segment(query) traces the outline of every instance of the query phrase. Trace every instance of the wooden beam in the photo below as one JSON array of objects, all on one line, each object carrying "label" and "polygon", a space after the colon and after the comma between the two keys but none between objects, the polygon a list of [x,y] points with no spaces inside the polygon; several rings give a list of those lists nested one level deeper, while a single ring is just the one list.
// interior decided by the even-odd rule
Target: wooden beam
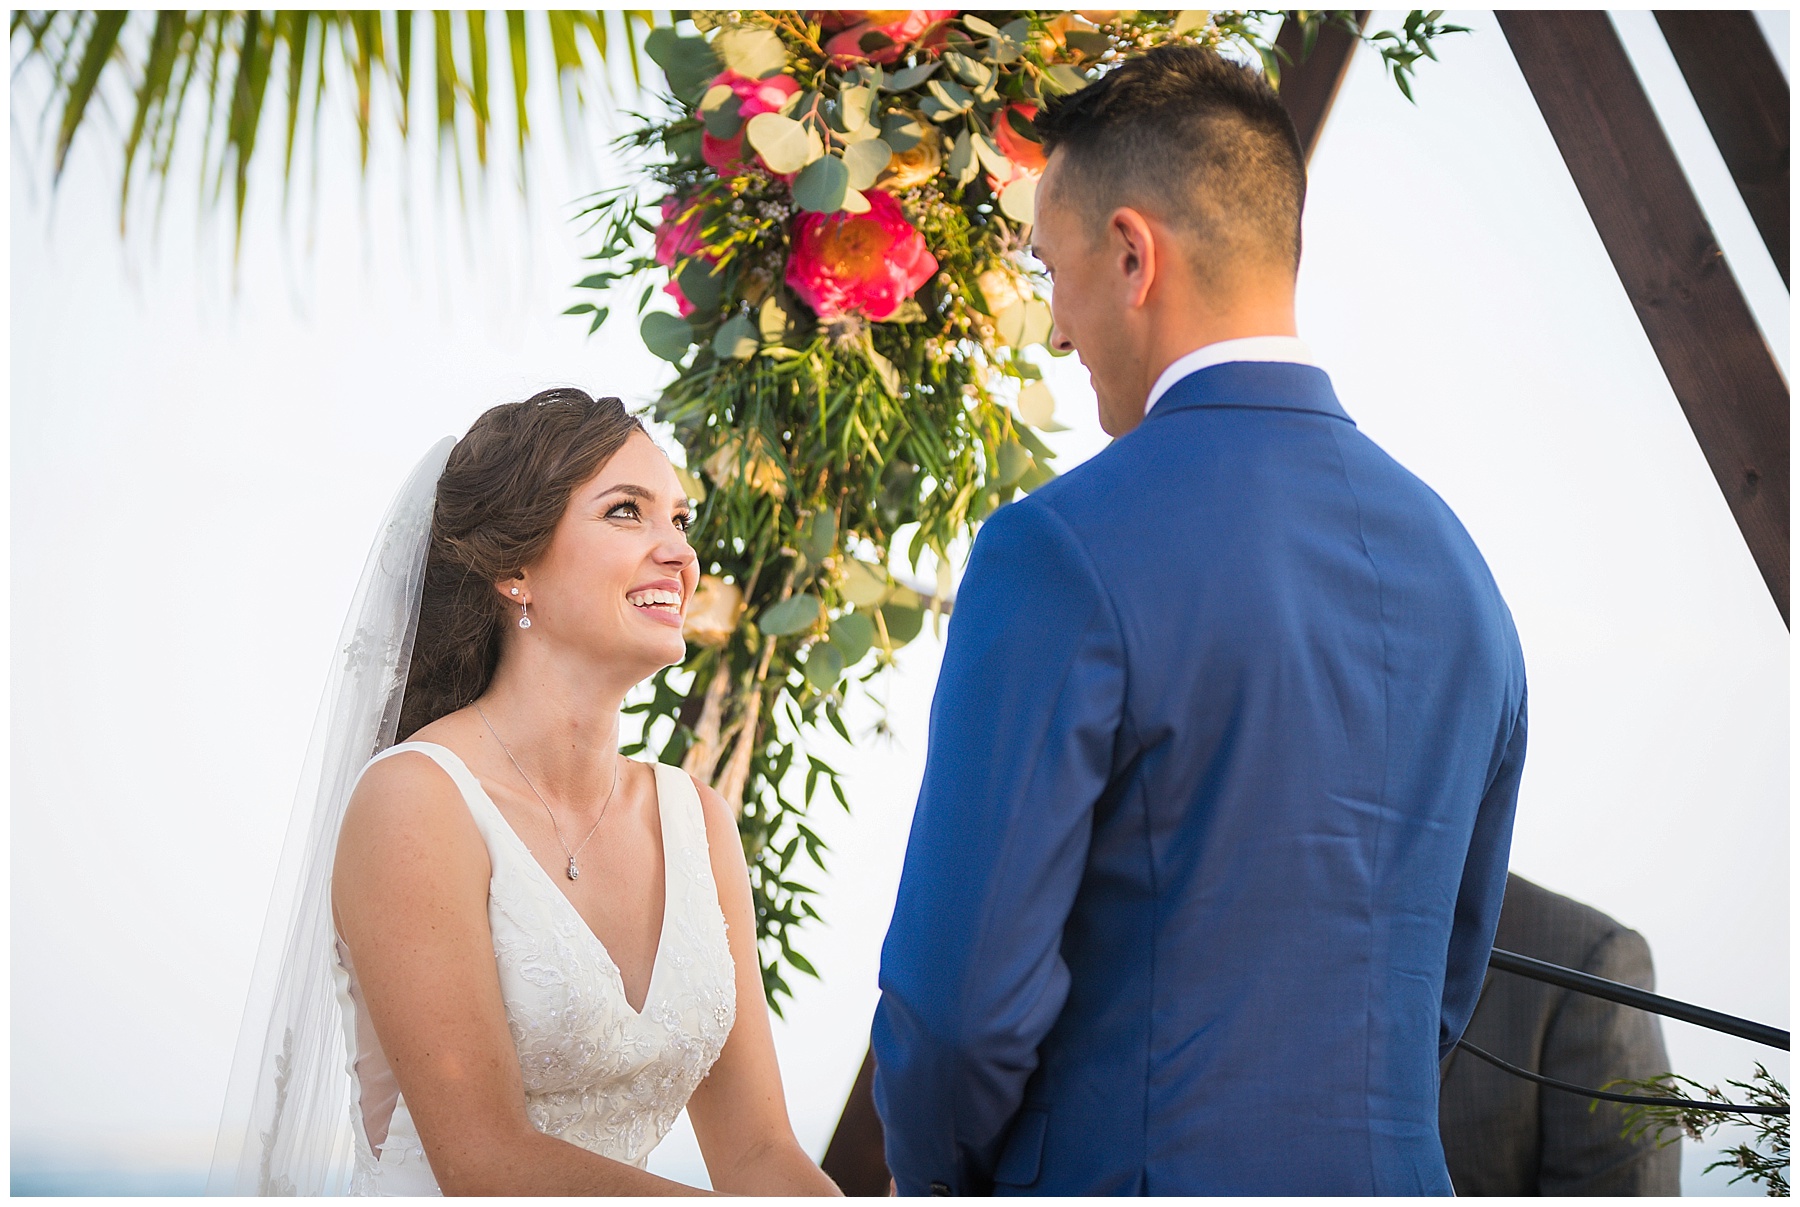
[{"label": "wooden beam", "polygon": [[883,1197],[888,1194],[890,1174],[885,1162],[883,1127],[872,1100],[874,1060],[872,1051],[866,1054],[837,1127],[827,1148],[821,1167],[848,1196]]},{"label": "wooden beam", "polygon": [[[1311,53],[1305,55],[1300,23],[1291,11],[1286,16],[1276,38],[1276,47],[1288,55],[1280,70],[1279,94],[1296,125],[1305,159],[1309,161],[1346,74],[1359,39],[1341,26],[1329,23],[1320,30]],[[1355,15],[1358,30],[1366,25],[1370,11],[1358,11]]]},{"label": "wooden beam", "polygon": [[1608,16],[1602,11],[1498,10],[1496,16],[1646,333],[1782,617],[1789,616],[1789,400],[1787,386],[1715,239]]},{"label": "wooden beam", "polygon": [[1785,285],[1789,282],[1789,86],[1758,24],[1750,11],[1692,10],[1656,10],[1655,18]]}]

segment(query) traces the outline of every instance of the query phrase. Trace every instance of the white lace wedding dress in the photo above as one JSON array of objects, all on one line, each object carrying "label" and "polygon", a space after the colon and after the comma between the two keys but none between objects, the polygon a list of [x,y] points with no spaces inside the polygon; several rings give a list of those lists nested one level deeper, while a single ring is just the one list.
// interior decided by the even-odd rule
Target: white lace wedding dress
[{"label": "white lace wedding dress", "polygon": [[[691,779],[679,769],[655,764],[665,863],[666,894],[663,927],[642,1012],[628,1005],[619,971],[601,942],[536,860],[459,757],[440,745],[412,742],[394,745],[370,763],[412,750],[431,757],[458,786],[488,847],[492,868],[489,917],[509,1027],[518,1051],[529,1118],[539,1130],[596,1153],[641,1168],[717,1058],[736,1018],[733,966],[711,867],[700,801]],[[368,1019],[348,952],[339,941],[336,979],[348,1040],[357,1100],[352,1110],[356,1145],[352,1195],[428,1195],[440,1193],[410,1115]]]}]

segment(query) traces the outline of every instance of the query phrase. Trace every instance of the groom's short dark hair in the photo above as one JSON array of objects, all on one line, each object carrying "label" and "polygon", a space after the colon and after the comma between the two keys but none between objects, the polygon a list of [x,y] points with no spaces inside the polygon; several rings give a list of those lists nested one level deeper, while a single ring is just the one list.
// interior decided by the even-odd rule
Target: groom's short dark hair
[{"label": "groom's short dark hair", "polygon": [[1263,74],[1207,50],[1188,46],[1161,47],[1127,61],[1083,90],[1049,102],[1034,121],[1046,154],[1062,152],[1055,178],[1056,200],[1099,222],[1121,205],[1143,209],[1192,237],[1199,272],[1211,276],[1215,267],[1244,257],[1297,271],[1306,176],[1302,149],[1292,120]]}]

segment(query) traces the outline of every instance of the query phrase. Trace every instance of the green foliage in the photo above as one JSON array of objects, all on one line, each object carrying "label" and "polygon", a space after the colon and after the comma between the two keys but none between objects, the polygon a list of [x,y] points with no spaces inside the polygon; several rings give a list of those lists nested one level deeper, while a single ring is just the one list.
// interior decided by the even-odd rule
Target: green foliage
[{"label": "green foliage", "polygon": [[[55,176],[60,179],[72,142],[104,107],[109,79],[132,97],[131,119],[124,136],[120,220],[123,231],[139,169],[166,186],[184,113],[205,125],[197,172],[207,204],[217,204],[229,174],[236,231],[240,239],[253,162],[266,112],[280,110],[285,197],[294,175],[302,111],[319,117],[328,109],[327,58],[337,59],[354,89],[351,106],[363,169],[367,168],[377,87],[391,88],[402,143],[413,135],[415,13],[365,11],[58,11],[14,12],[11,25],[15,70],[35,60],[53,73],[47,117],[56,113]],[[516,162],[522,186],[530,128],[525,104],[533,65],[525,13],[474,10],[464,14],[432,13],[428,36],[437,147],[454,164],[459,183],[466,172],[458,127],[472,132],[477,172],[487,171],[495,73],[490,39],[503,42],[517,137]],[[629,50],[634,80],[639,78],[636,41],[655,24],[653,10],[559,11],[531,15],[548,27],[553,63],[548,79],[568,92],[572,118],[583,111],[582,76],[619,41]]]},{"label": "green foliage", "polygon": [[[1766,1186],[1771,1197],[1789,1196],[1789,1117],[1786,1113],[1745,1116],[1726,1111],[1714,1111],[1700,1105],[1661,1105],[1633,1104],[1625,1106],[1625,1138],[1634,1139],[1647,1134],[1655,1136],[1659,1148],[1686,1136],[1699,1141],[1729,1121],[1753,1129],[1751,1138],[1726,1149],[1724,1157],[1705,1169],[1736,1168],[1731,1184],[1747,1178]],[[1731,1101],[1725,1092],[1670,1072],[1645,1080],[1613,1082],[1602,1088],[1725,1104]],[[1788,1091],[1759,1061],[1750,1082],[1731,1080],[1726,1084],[1741,1092],[1741,1100],[1748,1105],[1788,1108]]]},{"label": "green foliage", "polygon": [[[645,47],[666,74],[667,117],[642,119],[621,141],[652,156],[653,191],[626,188],[597,197],[586,212],[603,238],[593,258],[607,266],[581,286],[605,292],[647,274],[640,312],[666,273],[693,309],[685,318],[655,310],[641,318],[645,345],[677,367],[654,412],[672,426],[706,495],[690,538],[715,589],[741,591],[742,615],[724,643],[692,644],[681,672],[662,675],[642,711],[661,758],[711,782],[737,807],[757,905],[765,987],[773,1004],[789,989],[783,969],[814,972],[793,944],[797,929],[817,917],[798,860],[822,867],[823,848],[805,822],[821,782],[847,807],[837,772],[805,748],[823,724],[849,741],[840,711],[944,605],[894,580],[886,566],[945,552],[998,506],[1053,479],[1051,452],[1031,429],[1060,430],[1041,371],[1023,351],[1049,339],[1051,314],[1024,259],[1041,151],[1024,106],[1078,90],[1123,57],[1176,40],[1251,50],[1278,66],[1269,36],[1279,13],[1122,13],[1098,26],[1069,13],[958,14],[925,45],[903,45],[888,64],[843,57],[815,12],[692,12],[694,33],[658,28]],[[812,312],[785,277],[801,216],[867,213],[874,189],[892,193],[939,269],[893,313]],[[761,79],[787,74],[785,105],[744,118],[742,97],[720,71]],[[742,163],[721,173],[702,162],[702,139],[740,140]],[[855,42],[868,55],[896,46],[880,29]],[[1308,13],[1308,30],[1351,13]],[[638,246],[654,229],[662,262]],[[650,200],[665,204],[658,224],[643,216]]]}]

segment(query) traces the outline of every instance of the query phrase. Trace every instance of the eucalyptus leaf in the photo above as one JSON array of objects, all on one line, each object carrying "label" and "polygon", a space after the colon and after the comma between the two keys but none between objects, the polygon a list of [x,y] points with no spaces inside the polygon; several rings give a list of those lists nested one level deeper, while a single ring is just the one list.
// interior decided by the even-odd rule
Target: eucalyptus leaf
[{"label": "eucalyptus leaf", "polygon": [[915,115],[905,112],[892,112],[885,116],[881,124],[882,138],[896,154],[903,154],[911,150],[926,136],[928,129]]},{"label": "eucalyptus leaf", "polygon": [[707,132],[717,139],[729,139],[735,136],[743,126],[739,113],[741,100],[728,85],[718,85],[709,89],[702,99],[699,112]]},{"label": "eucalyptus leaf", "polygon": [[908,298],[897,307],[893,313],[879,321],[887,323],[911,323],[924,322],[929,317],[924,309],[915,298]]},{"label": "eucalyptus leaf", "polygon": [[864,192],[854,189],[848,189],[842,207],[843,212],[851,214],[861,214],[869,212],[872,206]]},{"label": "eucalyptus leaf", "polygon": [[1046,69],[1043,79],[1051,91],[1066,95],[1079,91],[1087,86],[1090,82],[1078,69],[1066,64],[1056,64]]},{"label": "eucalyptus leaf", "polygon": [[842,127],[847,132],[855,132],[869,125],[871,110],[877,98],[876,90],[866,86],[846,88],[839,96],[839,105]]},{"label": "eucalyptus leaf", "polygon": [[830,622],[829,637],[831,645],[841,651],[846,669],[859,662],[872,646],[876,637],[875,626],[870,617],[861,612],[849,612]]},{"label": "eucalyptus leaf", "polygon": [[978,92],[986,89],[994,83],[998,74],[995,69],[964,55],[951,52],[944,55],[942,60],[949,71],[957,80]]},{"label": "eucalyptus leaf", "polygon": [[640,334],[646,348],[659,358],[672,362],[679,362],[686,354],[694,339],[693,329],[686,319],[666,312],[654,311],[645,315],[640,326]]},{"label": "eucalyptus leaf", "polygon": [[958,134],[952,144],[946,164],[946,172],[960,185],[966,185],[976,177],[980,166],[975,153],[974,137],[965,129]]},{"label": "eucalyptus leaf", "polygon": [[893,93],[910,91],[922,84],[937,70],[939,63],[934,60],[891,72],[879,86],[883,92]]},{"label": "eucalyptus leaf", "polygon": [[916,606],[904,606],[893,602],[881,607],[880,611],[892,647],[902,646],[917,637],[922,629],[924,620],[924,610]]},{"label": "eucalyptus leaf", "polygon": [[821,693],[829,692],[835,687],[842,676],[848,661],[843,651],[830,642],[815,644],[810,650],[803,668],[803,673],[805,680]]},{"label": "eucalyptus leaf", "polygon": [[763,634],[780,637],[793,635],[807,630],[816,623],[822,612],[822,601],[816,596],[809,594],[798,594],[778,603],[765,610],[759,620],[758,627]]},{"label": "eucalyptus leaf", "polygon": [[1017,485],[1020,489],[1029,493],[1057,477],[1055,471],[1035,460],[1030,469],[1019,478]]},{"label": "eucalyptus leaf", "polygon": [[806,166],[811,147],[807,130],[798,122],[774,113],[764,113],[753,116],[745,125],[746,138],[771,171],[784,175],[795,172]]},{"label": "eucalyptus leaf", "polygon": [[997,36],[1000,32],[998,28],[972,13],[965,13],[962,18],[963,25],[972,32],[989,37]]},{"label": "eucalyptus leaf", "polygon": [[1030,225],[1034,220],[1036,191],[1038,182],[1036,177],[1026,176],[1012,181],[1002,190],[999,200],[1001,211],[1021,224]]},{"label": "eucalyptus leaf", "polygon": [[937,101],[939,105],[953,113],[965,112],[974,104],[974,97],[968,90],[951,80],[931,80],[926,89],[928,97]]},{"label": "eucalyptus leaf", "polygon": [[1067,45],[1086,58],[1097,58],[1105,54],[1112,44],[1106,34],[1093,30],[1070,29],[1063,35]]},{"label": "eucalyptus leaf", "polygon": [[1029,19],[1020,18],[1000,28],[989,40],[990,56],[997,64],[1011,64],[1020,58],[1030,34]]},{"label": "eucalyptus leaf", "polygon": [[886,572],[880,568],[862,560],[851,558],[843,562],[843,575],[838,587],[840,594],[857,607],[868,607],[876,605],[887,599],[891,589]]},{"label": "eucalyptus leaf", "polygon": [[703,129],[697,126],[667,135],[664,140],[664,146],[679,164],[697,166],[703,163]]},{"label": "eucalyptus leaf", "polygon": [[708,313],[716,311],[723,300],[724,288],[723,278],[716,273],[714,266],[696,257],[689,260],[677,275],[676,280],[684,295],[697,312]]},{"label": "eucalyptus leaf", "polygon": [[1032,461],[1031,455],[1021,443],[1013,439],[1008,439],[999,446],[997,453],[997,463],[992,481],[994,485],[1005,486],[1014,484],[1031,467]]},{"label": "eucalyptus leaf", "polygon": [[1011,175],[1013,170],[1011,162],[986,135],[977,133],[972,135],[974,151],[982,166],[995,176],[1004,178]]},{"label": "eucalyptus leaf", "polygon": [[901,396],[903,387],[901,375],[893,364],[873,347],[872,340],[864,343],[863,351],[888,393],[897,399]]},{"label": "eucalyptus leaf", "polygon": [[764,79],[780,73],[787,67],[787,52],[779,37],[769,30],[749,27],[741,27],[721,32],[713,43],[715,50],[731,70],[753,79]]},{"label": "eucalyptus leaf", "polygon": [[797,537],[797,546],[801,554],[812,564],[818,565],[831,555],[836,546],[837,536],[837,523],[835,513],[827,510],[816,513],[803,527]]},{"label": "eucalyptus leaf", "polygon": [[711,45],[703,38],[677,36],[671,28],[661,27],[651,32],[646,38],[645,47],[651,58],[663,68],[673,94],[685,104],[693,105],[713,78],[717,76],[723,64]]},{"label": "eucalyptus leaf", "polygon": [[759,330],[749,319],[742,315],[734,315],[721,325],[714,337],[713,344],[714,353],[722,360],[747,360],[754,356],[760,347]]},{"label": "eucalyptus leaf", "polygon": [[805,211],[829,214],[842,210],[850,186],[851,172],[844,159],[827,154],[806,165],[795,178],[792,185],[792,197],[796,206]]},{"label": "eucalyptus leaf", "polygon": [[1177,34],[1188,34],[1205,29],[1211,22],[1212,13],[1208,10],[1181,10],[1176,13],[1173,25],[1173,32]]},{"label": "eucalyptus leaf", "polygon": [[777,295],[771,294],[762,303],[758,313],[758,328],[764,344],[779,344],[787,335],[793,327],[792,317],[785,308]]},{"label": "eucalyptus leaf", "polygon": [[892,157],[891,147],[884,141],[877,138],[854,143],[844,150],[843,159],[849,171],[848,187],[857,190],[865,190],[873,186],[880,174],[888,165]]},{"label": "eucalyptus leaf", "polygon": [[1025,422],[1043,431],[1052,432],[1069,430],[1055,420],[1055,397],[1045,383],[1038,381],[1027,385],[1021,390],[1017,405],[1018,412]]}]

